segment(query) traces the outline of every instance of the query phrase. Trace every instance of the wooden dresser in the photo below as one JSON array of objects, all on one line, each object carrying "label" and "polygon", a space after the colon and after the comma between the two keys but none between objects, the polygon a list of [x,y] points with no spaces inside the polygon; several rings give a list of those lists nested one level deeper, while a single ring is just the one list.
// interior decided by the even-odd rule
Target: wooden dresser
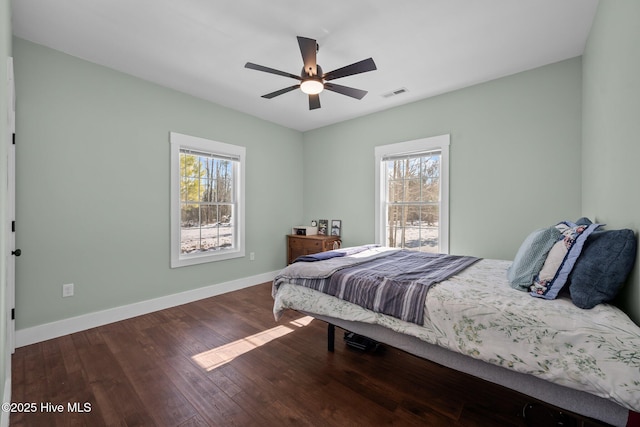
[{"label": "wooden dresser", "polygon": [[308,236],[294,235],[287,235],[287,264],[290,264],[299,256],[328,251],[334,249],[334,243],[337,243],[336,248],[341,247],[341,241],[339,236],[321,235],[312,235]]}]

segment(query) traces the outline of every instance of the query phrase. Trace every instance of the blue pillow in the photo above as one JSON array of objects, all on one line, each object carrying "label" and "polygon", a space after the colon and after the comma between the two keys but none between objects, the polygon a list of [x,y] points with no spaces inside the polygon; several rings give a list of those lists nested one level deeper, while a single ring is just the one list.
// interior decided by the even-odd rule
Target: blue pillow
[{"label": "blue pillow", "polygon": [[582,217],[575,221],[576,226],[577,225],[588,225],[592,224],[592,222],[589,218],[585,217]]},{"label": "blue pillow", "polygon": [[619,291],[623,286],[635,263],[637,247],[637,240],[633,231],[628,229],[621,230],[599,231],[594,233],[587,239],[581,255],[575,265],[570,277],[570,283],[569,288],[572,300],[576,306],[586,309],[590,309],[601,303],[609,302],[614,299]]},{"label": "blue pillow", "polygon": [[535,278],[530,293],[533,296],[546,299],[555,299],[560,291],[567,281],[568,277],[580,255],[585,242],[589,235],[598,228],[601,224],[578,225],[570,222],[561,222],[556,226],[565,237],[552,247],[542,269]]},{"label": "blue pillow", "polygon": [[535,277],[542,267],[549,251],[556,241],[558,241],[562,236],[561,232],[555,227],[551,227],[536,230],[529,235],[521,245],[514,259],[514,261],[507,271],[507,277],[512,288],[527,291],[532,284]]}]

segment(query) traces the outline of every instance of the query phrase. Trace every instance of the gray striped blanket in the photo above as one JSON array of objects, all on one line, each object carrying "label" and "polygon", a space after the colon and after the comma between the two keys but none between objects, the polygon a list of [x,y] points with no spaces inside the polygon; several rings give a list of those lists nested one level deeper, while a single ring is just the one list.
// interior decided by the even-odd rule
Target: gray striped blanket
[{"label": "gray striped blanket", "polygon": [[425,253],[406,250],[390,251],[390,252],[374,259],[336,269],[330,275],[322,277],[291,277],[285,280],[279,275],[280,281],[308,287],[353,303],[374,311],[401,319],[405,321],[423,325],[425,301],[428,289],[434,284],[447,279],[479,260],[475,257]]}]

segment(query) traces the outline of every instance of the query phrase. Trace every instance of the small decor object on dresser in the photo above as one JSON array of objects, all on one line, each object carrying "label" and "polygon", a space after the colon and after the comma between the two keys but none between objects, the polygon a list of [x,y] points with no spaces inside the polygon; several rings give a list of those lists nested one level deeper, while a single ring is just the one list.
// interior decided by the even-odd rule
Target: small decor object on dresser
[{"label": "small decor object on dresser", "polygon": [[318,225],[318,234],[321,235],[327,235],[328,227],[328,220],[324,219],[320,219]]},{"label": "small decor object on dresser", "polygon": [[331,235],[336,236],[341,236],[341,220],[332,220],[331,225]]},{"label": "small decor object on dresser", "polygon": [[312,226],[296,226],[292,228],[292,234],[297,235],[314,235],[318,234],[318,227]]},{"label": "small decor object on dresser", "polygon": [[316,227],[318,226],[316,225],[318,225],[316,220],[312,220],[311,222],[311,226]]}]

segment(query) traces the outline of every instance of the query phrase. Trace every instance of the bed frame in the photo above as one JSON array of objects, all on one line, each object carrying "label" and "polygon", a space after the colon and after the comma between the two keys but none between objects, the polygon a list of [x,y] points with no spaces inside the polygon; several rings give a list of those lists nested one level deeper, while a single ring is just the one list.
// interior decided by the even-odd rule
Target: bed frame
[{"label": "bed frame", "polygon": [[375,340],[447,367],[506,387],[565,410],[587,417],[602,421],[615,426],[640,427],[640,415],[604,398],[549,382],[533,376],[517,372],[454,352],[420,340],[414,337],[398,333],[378,325],[349,321],[313,313],[303,312],[304,314],[326,322],[328,326],[328,351],[334,351],[335,326]]}]

